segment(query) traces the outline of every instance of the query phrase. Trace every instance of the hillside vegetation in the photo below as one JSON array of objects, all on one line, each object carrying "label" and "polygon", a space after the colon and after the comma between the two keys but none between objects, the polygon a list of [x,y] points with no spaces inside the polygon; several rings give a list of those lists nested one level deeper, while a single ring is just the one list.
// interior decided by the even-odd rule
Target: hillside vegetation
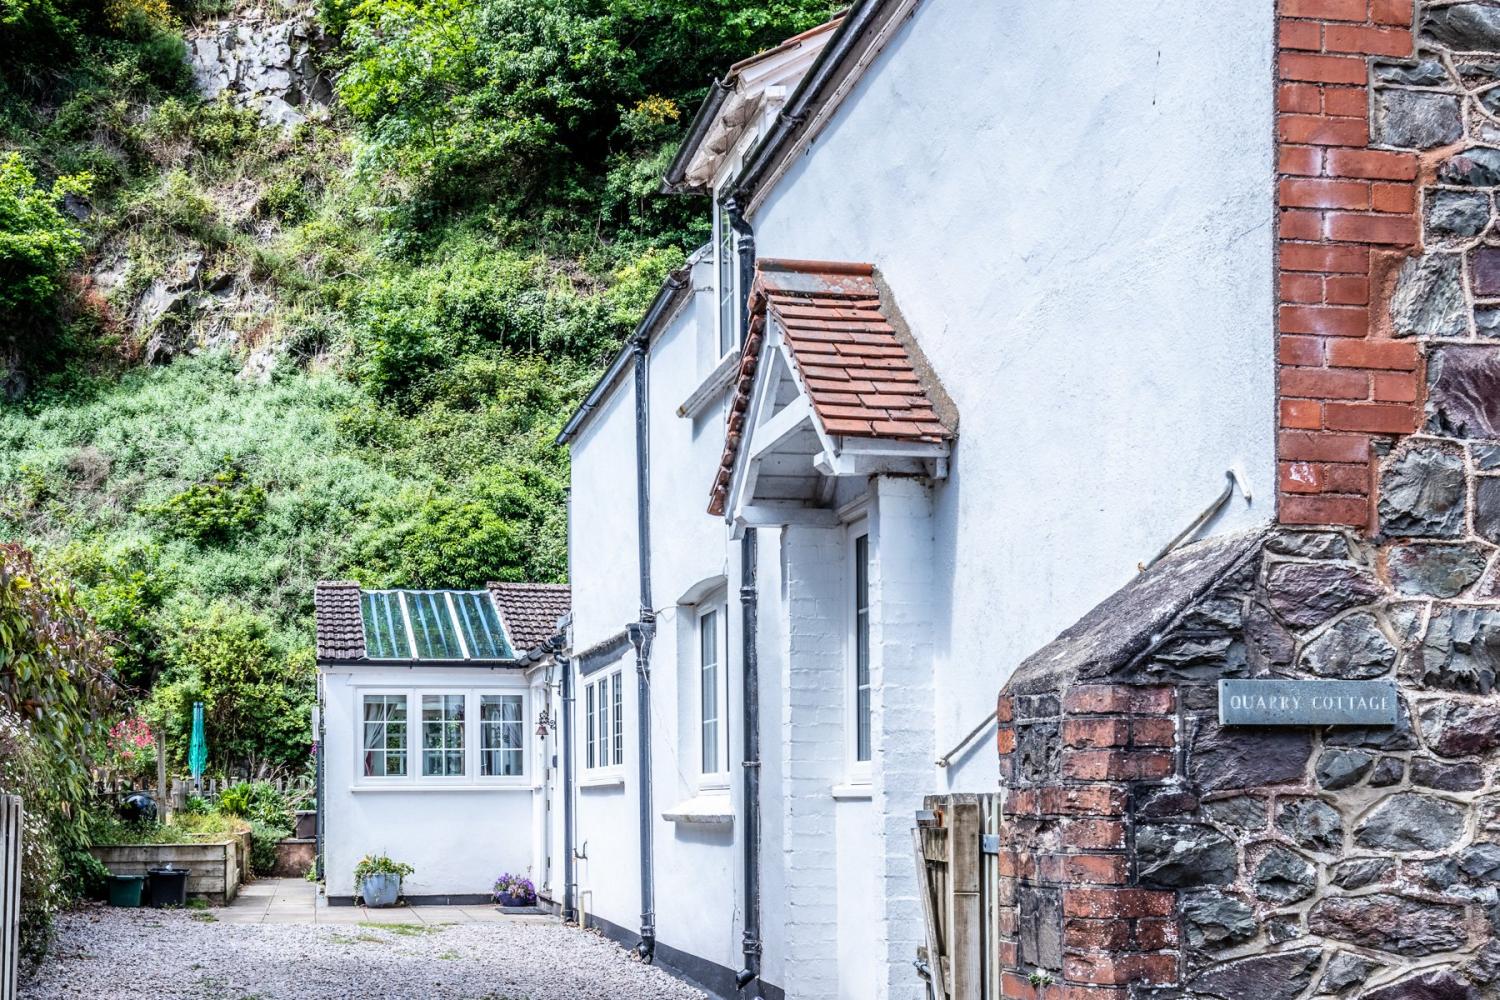
[{"label": "hillside vegetation", "polygon": [[[331,0],[316,8],[161,0],[0,0],[0,539],[20,541],[71,582],[104,631],[117,678],[184,751],[185,704],[205,699],[214,725],[214,769],[302,766],[309,750],[312,582],[350,576],[368,585],[475,586],[487,580],[564,579],[566,456],[551,443],[560,425],[671,269],[707,234],[706,204],[655,193],[661,175],[713,71],[830,15],[830,0]],[[294,125],[273,124],[229,93],[208,100],[195,85],[185,42],[234,24],[269,25],[299,17],[311,25],[313,58],[331,93],[325,105],[301,107]]]}]

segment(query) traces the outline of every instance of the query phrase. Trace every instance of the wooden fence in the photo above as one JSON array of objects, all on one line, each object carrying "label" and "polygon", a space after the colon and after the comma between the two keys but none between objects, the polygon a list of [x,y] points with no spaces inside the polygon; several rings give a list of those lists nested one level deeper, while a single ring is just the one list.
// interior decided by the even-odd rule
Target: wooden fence
[{"label": "wooden fence", "polygon": [[23,808],[21,798],[14,796],[0,795],[0,1000],[16,1000],[18,985],[20,910],[20,896]]},{"label": "wooden fence", "polygon": [[[291,798],[310,797],[313,792],[312,786],[303,778],[277,778],[255,779],[236,777],[226,779],[204,778],[197,782],[188,776],[166,780],[166,807],[173,810],[182,810],[186,808],[188,797],[196,794],[212,801],[225,789],[252,780],[264,781]],[[110,772],[97,770],[92,773],[93,789],[98,796],[110,798],[122,798],[135,792],[144,792],[160,799],[157,781],[148,778],[123,776]]]},{"label": "wooden fence", "polygon": [[918,948],[917,965],[927,982],[928,996],[934,1000],[1000,1000],[1002,967],[993,945],[999,940],[998,858],[999,796],[994,794],[956,794],[927,797],[913,832],[920,895],[926,933],[926,946]]}]

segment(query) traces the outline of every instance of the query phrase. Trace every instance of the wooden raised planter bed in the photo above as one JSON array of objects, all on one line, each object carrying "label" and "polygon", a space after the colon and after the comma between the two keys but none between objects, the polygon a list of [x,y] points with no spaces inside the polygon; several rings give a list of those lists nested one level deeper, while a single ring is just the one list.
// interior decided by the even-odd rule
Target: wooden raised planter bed
[{"label": "wooden raised planter bed", "polygon": [[249,878],[251,836],[248,831],[220,841],[165,844],[101,845],[90,848],[91,853],[114,875],[145,875],[149,869],[168,865],[188,869],[187,890],[189,897],[203,899],[215,905],[226,905],[234,899],[242,882]]}]

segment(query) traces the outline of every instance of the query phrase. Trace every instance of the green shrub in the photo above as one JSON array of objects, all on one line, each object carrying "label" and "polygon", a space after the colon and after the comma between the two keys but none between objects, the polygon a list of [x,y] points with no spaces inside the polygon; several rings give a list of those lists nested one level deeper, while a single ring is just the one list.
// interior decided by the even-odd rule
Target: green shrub
[{"label": "green shrub", "polygon": [[49,188],[40,187],[18,152],[0,157],[0,313],[32,328],[51,321],[67,268],[75,261],[82,251],[82,234],[73,221],[61,212],[59,206],[65,195],[86,193],[91,180],[85,175],[60,177]]},{"label": "green shrub", "polygon": [[170,535],[190,540],[202,545],[230,542],[254,528],[265,512],[267,501],[266,490],[249,481],[243,470],[226,458],[223,466],[209,482],[196,484],[174,495],[163,503],[145,508],[145,512],[158,519]]},{"label": "green shrub", "polygon": [[291,827],[268,824],[257,820],[251,820],[251,870],[255,876],[268,876],[275,867],[277,854],[277,844],[291,835]]}]

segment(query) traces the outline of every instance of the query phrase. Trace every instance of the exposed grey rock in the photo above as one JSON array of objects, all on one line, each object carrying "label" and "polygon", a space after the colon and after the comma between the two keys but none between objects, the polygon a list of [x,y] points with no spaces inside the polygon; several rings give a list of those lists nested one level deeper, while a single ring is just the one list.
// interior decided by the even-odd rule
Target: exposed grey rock
[{"label": "exposed grey rock", "polygon": [[1500,470],[1500,444],[1495,443],[1477,442],[1470,446],[1469,450],[1476,468],[1485,471]]},{"label": "exposed grey rock", "polygon": [[1500,185],[1500,149],[1488,147],[1473,147],[1447,158],[1439,168],[1437,176],[1441,183],[1461,186],[1490,187]]},{"label": "exposed grey rock", "polygon": [[1471,791],[1483,788],[1485,781],[1484,769],[1478,764],[1471,761],[1449,764],[1417,756],[1411,763],[1411,779],[1414,785],[1444,791]]},{"label": "exposed grey rock", "polygon": [[1476,476],[1474,487],[1474,527],[1477,534],[1491,542],[1500,543],[1500,476]]},{"label": "exposed grey rock", "polygon": [[1271,607],[1284,621],[1295,627],[1311,627],[1322,623],[1341,611],[1360,605],[1372,603],[1382,595],[1381,586],[1368,574],[1348,564],[1283,562],[1273,565],[1267,575],[1268,600]]},{"label": "exposed grey rock", "polygon": [[1405,763],[1400,758],[1392,757],[1382,757],[1371,771],[1369,784],[1374,787],[1386,787],[1398,784],[1403,780],[1405,773]]},{"label": "exposed grey rock", "polygon": [[1387,535],[1405,536],[1456,537],[1465,528],[1465,476],[1462,457],[1447,451],[1431,447],[1417,447],[1404,452],[1388,462],[1383,472],[1379,510],[1381,530]]},{"label": "exposed grey rock", "polygon": [[1421,870],[1423,879],[1432,887],[1441,892],[1446,891],[1459,884],[1461,880],[1457,860],[1453,858],[1440,858],[1423,864]]},{"label": "exposed grey rock", "polygon": [[1456,597],[1478,580],[1488,564],[1489,550],[1470,544],[1413,543],[1391,547],[1388,562],[1391,582],[1398,592],[1405,595],[1447,598]]},{"label": "exposed grey rock", "polygon": [[1390,751],[1415,749],[1418,745],[1412,726],[1410,714],[1404,699],[1399,706],[1397,724],[1393,727],[1376,726],[1366,727],[1331,727],[1326,738],[1327,745],[1341,747],[1359,747],[1369,749]]},{"label": "exposed grey rock", "polygon": [[1368,679],[1386,674],[1395,665],[1397,649],[1385,636],[1373,614],[1359,613],[1344,618],[1308,645],[1302,656],[1301,667],[1321,676],[1349,679]]},{"label": "exposed grey rock", "polygon": [[1170,784],[1143,789],[1136,798],[1135,812],[1138,818],[1159,819],[1190,815],[1198,809],[1199,798],[1188,789],[1176,784]]},{"label": "exposed grey rock", "polygon": [[1321,951],[1317,948],[1261,955],[1234,961],[1205,970],[1191,980],[1189,986],[1194,995],[1222,998],[1226,1000],[1292,1000],[1300,995],[1310,982],[1321,960]]},{"label": "exposed grey rock", "polygon": [[1387,858],[1369,858],[1341,862],[1336,865],[1329,880],[1338,887],[1351,890],[1365,887],[1390,878],[1395,870],[1395,862]]},{"label": "exposed grey rock", "polygon": [[1463,702],[1437,701],[1428,704],[1421,709],[1421,726],[1424,740],[1433,751],[1443,756],[1457,757],[1488,752],[1500,748],[1500,713],[1491,706]]},{"label": "exposed grey rock", "polygon": [[1268,804],[1265,799],[1252,796],[1240,796],[1206,803],[1202,807],[1205,815],[1210,821],[1245,832],[1264,829],[1267,824],[1269,815]]},{"label": "exposed grey rock", "polygon": [[1477,307],[1474,313],[1475,325],[1478,336],[1488,338],[1500,338],[1500,308],[1490,307]]},{"label": "exposed grey rock", "polygon": [[318,55],[325,42],[315,19],[306,15],[273,23],[257,15],[241,15],[232,20],[214,22],[188,31],[189,59],[199,91],[211,99],[223,94],[240,106],[254,108],[266,124],[289,126],[305,121],[310,111],[328,104],[332,96],[330,79],[318,66]]},{"label": "exposed grey rock", "polygon": [[1339,813],[1331,806],[1316,798],[1283,799],[1278,806],[1276,816],[1276,827],[1302,847],[1317,851],[1338,851],[1343,845],[1343,825]]},{"label": "exposed grey rock", "polygon": [[1358,784],[1373,768],[1375,759],[1373,754],[1364,751],[1329,748],[1319,756],[1315,772],[1318,784],[1326,790],[1337,790]]},{"label": "exposed grey rock", "polygon": [[1267,935],[1272,944],[1280,944],[1306,936],[1298,917],[1289,915],[1273,917],[1266,922]]},{"label": "exposed grey rock", "polygon": [[1482,52],[1500,48],[1500,9],[1476,2],[1466,2],[1444,7],[1424,7],[1420,31],[1420,38],[1441,44],[1455,51],[1468,52]]},{"label": "exposed grey rock", "polygon": [[1463,293],[1460,258],[1455,254],[1427,254],[1420,257],[1407,259],[1401,266],[1390,306],[1393,336],[1454,337],[1468,334],[1468,305]]},{"label": "exposed grey rock", "polygon": [[1467,239],[1482,234],[1488,225],[1490,216],[1490,199],[1487,193],[1432,189],[1423,193],[1423,217],[1428,239],[1459,238]]},{"label": "exposed grey rock", "polygon": [[1193,947],[1225,948],[1248,941],[1256,935],[1258,924],[1252,907],[1240,897],[1224,893],[1216,889],[1183,893],[1181,905],[1182,932],[1187,943]]},{"label": "exposed grey rock", "polygon": [[1443,345],[1433,348],[1429,354],[1428,375],[1427,427],[1432,433],[1463,439],[1500,439],[1500,346]]},{"label": "exposed grey rock", "polygon": [[1482,246],[1472,251],[1470,258],[1470,277],[1472,289],[1477,297],[1490,298],[1500,294],[1500,247]]},{"label": "exposed grey rock", "polygon": [[1188,775],[1204,792],[1237,789],[1259,789],[1267,786],[1302,781],[1312,752],[1312,734],[1306,730],[1248,730],[1219,727],[1214,720],[1205,720],[1194,736],[1189,750]]},{"label": "exposed grey rock", "polygon": [[1412,654],[1403,670],[1404,675],[1427,687],[1487,694],[1495,688],[1496,678],[1500,671],[1500,609],[1485,607],[1439,606],[1432,612],[1424,642]]},{"label": "exposed grey rock", "polygon": [[1379,61],[1375,63],[1374,72],[1376,80],[1383,83],[1394,83],[1418,86],[1442,86],[1450,81],[1444,65],[1437,58],[1425,57],[1417,60],[1387,61]]},{"label": "exposed grey rock", "polygon": [[1456,949],[1466,943],[1468,937],[1464,907],[1387,893],[1375,893],[1349,897],[1332,897],[1319,900],[1309,912],[1308,927],[1312,933],[1361,946],[1408,956],[1419,956]]},{"label": "exposed grey rock", "polygon": [[1137,871],[1140,884],[1179,888],[1232,883],[1237,873],[1237,857],[1233,842],[1212,827],[1196,824],[1144,824],[1137,829],[1136,844]]},{"label": "exposed grey rock", "polygon": [[1243,631],[1246,659],[1252,675],[1263,675],[1285,666],[1291,662],[1295,651],[1295,637],[1263,604],[1256,602],[1251,605],[1245,616]]},{"label": "exposed grey rock", "polygon": [[1416,793],[1401,793],[1392,796],[1377,805],[1355,829],[1355,842],[1361,847],[1402,852],[1443,850],[1455,844],[1463,834],[1465,814],[1460,806],[1444,800]]},{"label": "exposed grey rock", "polygon": [[1462,854],[1458,862],[1459,868],[1465,876],[1476,881],[1485,882],[1500,882],[1500,844],[1488,842],[1472,844]]},{"label": "exposed grey rock", "polygon": [[1055,780],[1061,775],[1061,742],[1058,722],[1054,720],[1015,725],[1016,747],[1014,756],[1016,767],[1015,779],[1020,786],[1044,784]]},{"label": "exposed grey rock", "polygon": [[1141,676],[1155,681],[1216,680],[1221,677],[1245,676],[1247,659],[1244,645],[1237,632],[1213,635],[1191,634],[1169,639],[1161,644],[1144,663],[1136,667]]},{"label": "exposed grey rock", "polygon": [[1459,99],[1455,96],[1425,91],[1413,91],[1383,88],[1376,91],[1374,106],[1373,137],[1377,143],[1408,149],[1430,149],[1450,144],[1462,137],[1463,133]]},{"label": "exposed grey rock", "polygon": [[1451,970],[1444,969],[1424,972],[1377,989],[1365,994],[1362,1000],[1482,1000],[1481,994],[1474,985],[1460,978]]},{"label": "exposed grey rock", "polygon": [[1322,993],[1340,993],[1356,985],[1366,982],[1372,972],[1379,968],[1380,964],[1372,960],[1351,952],[1339,952],[1329,960],[1318,986],[1318,991]]},{"label": "exposed grey rock", "polygon": [[1317,890],[1317,870],[1314,864],[1295,852],[1280,845],[1273,845],[1253,869],[1252,880],[1253,891],[1256,897],[1277,905],[1282,905],[1307,899]]},{"label": "exposed grey rock", "polygon": [[1463,972],[1480,985],[1489,986],[1500,982],[1500,940],[1490,940],[1472,960],[1463,967]]},{"label": "exposed grey rock", "polygon": [[1346,559],[1351,555],[1347,539],[1340,532],[1319,530],[1311,531],[1283,529],[1270,536],[1265,548],[1272,553],[1307,558]]}]

